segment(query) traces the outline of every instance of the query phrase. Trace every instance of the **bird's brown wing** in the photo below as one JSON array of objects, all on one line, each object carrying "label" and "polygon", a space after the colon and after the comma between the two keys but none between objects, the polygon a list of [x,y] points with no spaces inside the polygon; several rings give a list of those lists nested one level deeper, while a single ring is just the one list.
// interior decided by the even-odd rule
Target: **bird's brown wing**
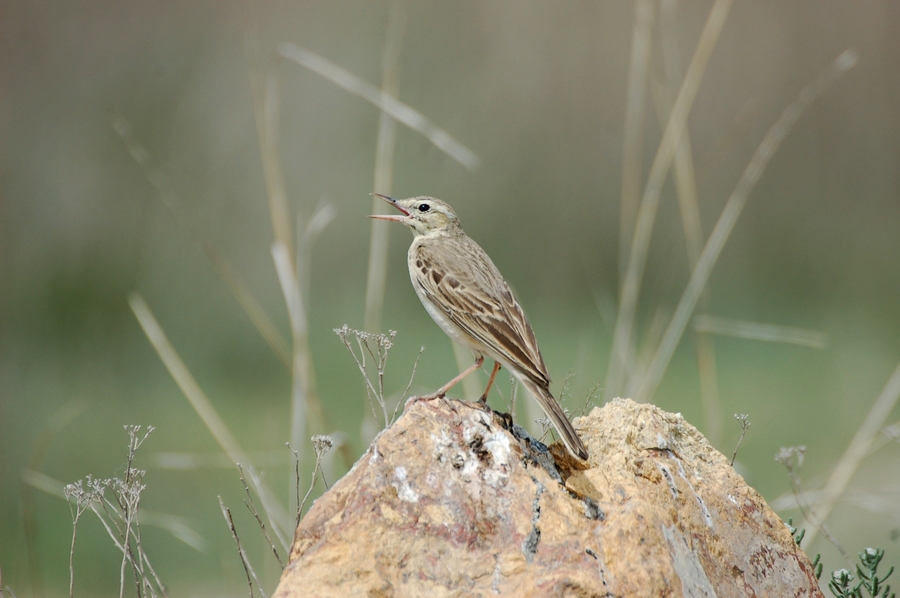
[{"label": "bird's brown wing", "polygon": [[549,387],[550,379],[531,327],[504,279],[486,253],[472,240],[465,236],[440,238],[413,244],[410,259],[410,266],[417,268],[413,279],[428,300],[452,322],[472,339],[517,368],[537,385],[545,388]]}]

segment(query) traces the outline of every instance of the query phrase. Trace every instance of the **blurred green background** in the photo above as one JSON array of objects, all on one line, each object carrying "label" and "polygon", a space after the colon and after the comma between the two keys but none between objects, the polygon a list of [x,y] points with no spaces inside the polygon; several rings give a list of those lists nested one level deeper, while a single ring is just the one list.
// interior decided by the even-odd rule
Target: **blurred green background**
[{"label": "blurred green background", "polygon": [[[121,476],[127,440],[123,424],[155,425],[135,464],[148,470],[142,508],[182,517],[206,542],[199,552],[157,528],[144,526],[144,544],[172,596],[238,596],[247,593],[243,573],[215,497],[220,494],[234,511],[243,542],[271,592],[280,572],[243,507],[240,482],[229,464],[180,470],[165,466],[168,452],[214,460],[219,448],[160,363],[128,306],[127,293],[139,290],[219,412],[285,502],[291,485],[287,450],[290,376],[254,328],[199,246],[205,241],[232,265],[287,339],[288,320],[270,253],[272,234],[251,87],[256,47],[264,58],[282,41],[293,41],[380,87],[383,49],[391,11],[390,2],[126,2],[12,0],[0,9],[0,562],[3,583],[19,596],[67,594],[71,518],[64,501],[21,482],[28,467],[67,484],[85,476]],[[781,446],[807,445],[803,487],[820,488],[900,360],[900,3],[736,1],[711,59],[689,120],[704,236],[709,232],[761,138],[789,102],[847,47],[857,48],[861,60],[804,113],[758,183],[711,277],[708,314],[821,331],[831,339],[825,350],[716,336],[717,379],[724,418],[717,448],[730,456],[741,430],[730,414],[748,413],[752,424],[738,457],[745,478],[770,501],[789,491],[788,477],[772,457]],[[482,165],[470,173],[417,133],[398,126],[392,192],[399,197],[428,194],[453,204],[466,231],[488,251],[526,308],[558,391],[568,371],[573,370],[564,404],[579,412],[588,388],[605,379],[613,330],[598,308],[618,296],[623,131],[635,5],[625,1],[543,3],[514,1],[409,2],[399,64],[399,96],[478,155]],[[318,388],[331,431],[343,431],[354,459],[367,447],[360,427],[368,407],[355,364],[331,330],[344,324],[362,329],[379,110],[315,74],[287,62],[281,66],[280,157],[293,214],[306,218],[323,198],[338,211],[313,248],[310,293],[310,340]],[[425,346],[412,391],[434,389],[456,372],[452,346],[423,310],[408,282],[404,255],[411,236],[399,226],[392,229],[383,326],[399,332],[389,360],[387,387],[402,391],[419,346]],[[900,561],[900,448],[894,441],[867,457],[850,486],[863,500],[839,503],[828,524],[851,554],[865,546],[883,545],[890,565]],[[657,312],[672,313],[690,272],[672,179],[663,191],[638,312],[641,336]],[[75,553],[76,595],[116,595],[119,556],[97,521],[83,520]],[[693,339],[686,335],[653,402],[705,429]],[[676,5],[679,60],[687,65],[712,3],[683,1]],[[110,123],[122,118],[177,197],[171,210]],[[662,129],[648,94],[642,153],[645,177]],[[826,569],[846,566],[820,534],[808,551],[825,555]],[[655,25],[649,77],[660,80],[659,29]],[[347,468],[336,459],[329,483]]]}]

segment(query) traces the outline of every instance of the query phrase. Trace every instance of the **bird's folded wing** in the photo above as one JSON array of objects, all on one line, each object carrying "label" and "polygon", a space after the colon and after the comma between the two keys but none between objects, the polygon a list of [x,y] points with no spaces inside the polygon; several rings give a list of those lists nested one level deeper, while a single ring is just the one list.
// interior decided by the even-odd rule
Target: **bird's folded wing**
[{"label": "bird's folded wing", "polygon": [[448,261],[441,254],[424,247],[419,248],[424,268],[418,269],[422,276],[415,276],[416,282],[429,301],[463,332],[514,366],[540,386],[548,387],[550,380],[532,329],[519,305],[504,280],[486,254],[476,245],[478,253],[473,260],[452,260],[457,264],[465,264],[465,270],[461,267],[449,267]]}]

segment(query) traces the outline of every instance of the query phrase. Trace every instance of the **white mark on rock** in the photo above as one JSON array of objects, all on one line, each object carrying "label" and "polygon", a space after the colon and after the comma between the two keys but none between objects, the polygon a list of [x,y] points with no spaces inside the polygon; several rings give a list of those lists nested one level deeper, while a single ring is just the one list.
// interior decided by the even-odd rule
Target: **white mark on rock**
[{"label": "white mark on rock", "polygon": [[700,509],[703,518],[707,526],[711,528],[714,528],[712,517],[707,507],[697,491],[687,477],[684,468],[680,459],[672,453],[670,451],[670,456],[675,459],[675,461],[678,466],[679,475],[685,482],[690,489],[696,500]]},{"label": "white mark on rock", "polygon": [[500,565],[499,555],[495,555],[495,567],[493,572],[491,588],[494,594],[500,594],[500,584],[502,575]]},{"label": "white mark on rock", "polygon": [[696,491],[694,493],[697,501],[701,510],[701,512],[708,527],[713,528],[713,523],[711,515],[705,503]]},{"label": "white mark on rock", "polygon": [[492,454],[495,463],[505,465],[509,463],[510,449],[509,435],[500,432],[489,435],[485,440],[485,446]]},{"label": "white mark on rock", "polygon": [[418,502],[419,496],[411,487],[407,479],[407,473],[406,468],[402,466],[398,466],[394,471],[395,479],[392,483],[392,485],[396,490],[400,499],[406,502],[414,503]]}]

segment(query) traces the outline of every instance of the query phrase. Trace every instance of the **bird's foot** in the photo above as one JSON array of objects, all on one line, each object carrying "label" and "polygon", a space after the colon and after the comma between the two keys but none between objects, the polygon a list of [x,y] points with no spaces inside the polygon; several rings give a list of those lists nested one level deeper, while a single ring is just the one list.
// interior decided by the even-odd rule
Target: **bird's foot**
[{"label": "bird's foot", "polygon": [[408,409],[412,405],[421,401],[429,401],[441,398],[444,396],[436,393],[430,395],[412,396],[408,398],[404,405],[404,410]]},{"label": "bird's foot", "polygon": [[456,411],[451,400],[446,397],[445,393],[439,391],[433,394],[409,397],[404,405],[404,412],[411,406],[421,401],[442,400],[455,411]]}]

